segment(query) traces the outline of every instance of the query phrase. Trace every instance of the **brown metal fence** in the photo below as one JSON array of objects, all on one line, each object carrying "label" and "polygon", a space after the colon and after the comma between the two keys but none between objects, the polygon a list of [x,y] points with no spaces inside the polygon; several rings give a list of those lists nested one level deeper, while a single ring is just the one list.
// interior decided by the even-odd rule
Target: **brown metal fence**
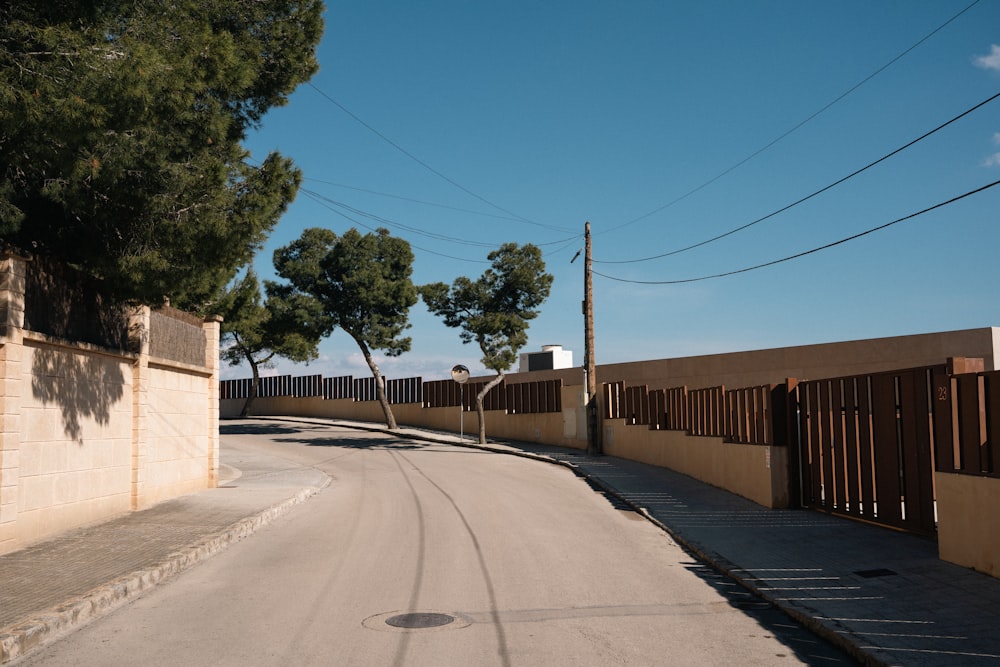
[{"label": "brown metal fence", "polygon": [[[283,376],[269,376],[261,377],[257,391],[257,397],[272,397],[292,395],[292,376],[287,375]],[[224,380],[219,383],[221,399],[244,399],[249,397],[253,382],[251,378]]]},{"label": "brown metal fence", "polygon": [[627,386],[623,381],[603,385],[604,397],[604,418],[609,419],[624,419],[628,425],[645,425],[654,430],[683,430],[692,435],[722,437],[731,442],[751,444],[772,444],[776,441],[772,416],[772,395],[780,385],[770,385],[726,391],[722,386],[690,390],[685,387],[649,390],[646,385]]},{"label": "brown metal fence", "polygon": [[354,378],[353,383],[353,397],[356,402],[364,402],[377,400],[377,394],[376,381],[374,377],[368,377],[364,378]]},{"label": "brown metal fence", "polygon": [[324,399],[329,400],[353,399],[353,382],[354,378],[351,376],[339,376],[331,378],[324,378],[323,382],[324,392]]},{"label": "brown metal fence", "polygon": [[[322,397],[327,400],[352,399],[359,402],[377,400],[376,386],[374,377],[358,378],[347,376],[325,378],[320,375],[298,376],[285,375],[261,377],[257,397],[264,398],[285,396],[308,397]],[[463,403],[466,410],[475,410],[475,396],[486,385],[485,381],[459,385],[452,380],[424,381],[420,377],[386,380],[386,392],[389,402],[395,404],[419,403],[425,408],[458,406]],[[501,382],[485,396],[484,405],[485,410],[505,410],[513,414],[548,413],[562,411],[561,392],[563,380],[551,380],[509,384]],[[219,381],[219,394],[221,399],[244,399],[249,396],[252,386],[251,378]]]},{"label": "brown metal fence", "polygon": [[387,380],[386,389],[389,402],[393,404],[401,404],[422,403],[423,399],[423,385],[422,378],[418,377],[410,378]]},{"label": "brown metal fence", "polygon": [[982,372],[982,359],[949,359],[949,364],[862,375],[728,390],[718,387],[690,390],[683,387],[650,390],[644,385],[629,387],[623,381],[603,385],[604,417],[656,429],[684,430],[690,435],[715,436],[736,443],[789,446],[791,490],[803,506],[927,535],[936,533],[934,470],[1000,478],[1000,386],[1000,371]]},{"label": "brown metal fence", "polygon": [[506,386],[506,402],[508,412],[512,414],[541,413],[561,412],[562,408],[561,399],[561,390],[564,383],[561,379],[512,384]]},{"label": "brown metal fence", "polygon": [[806,506],[926,534],[933,534],[935,526],[933,479],[931,397],[932,376],[945,370],[940,366],[799,383],[800,465],[802,476],[802,500]]},{"label": "brown metal fence", "polygon": [[321,397],[324,395],[323,378],[321,375],[311,375],[309,376],[299,376],[292,378],[292,396],[299,397]]},{"label": "brown metal fence", "polygon": [[723,430],[728,441],[748,444],[774,444],[774,430],[772,400],[775,389],[775,385],[768,385],[725,391],[725,407],[723,415]]},{"label": "brown metal fence", "polygon": [[689,433],[693,435],[725,437],[724,403],[725,389],[720,386],[708,388],[690,390],[688,394],[689,418]]},{"label": "brown metal fence", "polygon": [[650,399],[651,413],[650,424],[652,428],[670,430],[688,430],[689,416],[687,408],[688,402],[688,391],[686,387],[674,387],[676,388],[657,389],[650,392]]},{"label": "brown metal fence", "polygon": [[933,405],[936,470],[1000,478],[1000,445],[997,441],[1000,427],[1000,371],[956,374],[951,376],[938,372],[933,375]]},{"label": "brown metal fence", "polygon": [[437,380],[425,382],[423,388],[423,407],[427,408],[444,407],[456,407],[462,404],[461,398],[464,393],[462,386],[452,380]]}]

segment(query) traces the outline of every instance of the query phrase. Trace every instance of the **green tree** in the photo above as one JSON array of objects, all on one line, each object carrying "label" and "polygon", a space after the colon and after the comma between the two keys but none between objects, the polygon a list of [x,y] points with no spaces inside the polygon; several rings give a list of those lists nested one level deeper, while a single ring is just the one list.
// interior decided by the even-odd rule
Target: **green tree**
[{"label": "green tree", "polygon": [[214,313],[222,316],[222,359],[234,366],[246,362],[252,370],[252,383],[249,395],[241,411],[241,416],[248,416],[258,393],[260,382],[260,369],[270,366],[276,356],[299,362],[307,362],[318,358],[318,342],[329,332],[329,320],[323,315],[320,303],[307,295],[296,293],[287,286],[265,280],[266,298],[263,302],[258,278],[252,270],[248,270],[245,276],[226,290],[212,308]]},{"label": "green tree", "polygon": [[322,34],[322,0],[49,0],[47,2],[0,2],[0,238],[33,252],[55,256],[103,279],[117,298],[157,304],[168,298],[177,306],[195,307],[213,298],[251,259],[297,192],[300,175],[289,160],[273,152],[259,166],[250,164],[242,142],[270,108],[285,103],[290,92],[316,72],[315,48]]},{"label": "green tree", "polygon": [[502,382],[505,370],[509,369],[517,358],[518,351],[526,344],[529,322],[538,315],[538,309],[549,295],[553,277],[546,273],[541,251],[531,243],[521,246],[510,242],[487,255],[492,264],[476,282],[461,276],[450,287],[443,282],[420,286],[420,294],[429,310],[442,318],[446,326],[460,329],[462,343],[477,343],[483,355],[481,360],[485,367],[497,373],[475,396],[479,424],[479,443],[486,444],[485,414],[482,402],[489,391]]},{"label": "green tree", "polygon": [[409,308],[418,301],[417,290],[411,280],[413,255],[408,242],[391,236],[388,230],[379,227],[375,233],[361,234],[353,227],[340,237],[330,230],[319,228],[305,229],[299,239],[275,252],[275,266],[278,274],[289,282],[296,292],[319,300],[332,326],[340,328],[356,342],[375,379],[377,397],[383,410],[388,428],[398,428],[387,397],[384,379],[372,351],[381,351],[391,358],[410,350],[411,338],[401,336],[408,327]]}]

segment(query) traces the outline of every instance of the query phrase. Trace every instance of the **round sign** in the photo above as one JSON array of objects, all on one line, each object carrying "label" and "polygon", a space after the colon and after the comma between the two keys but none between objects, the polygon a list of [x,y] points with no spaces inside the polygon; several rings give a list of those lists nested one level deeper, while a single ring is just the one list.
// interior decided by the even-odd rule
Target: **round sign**
[{"label": "round sign", "polygon": [[451,371],[451,374],[454,381],[460,384],[464,384],[468,381],[470,376],[469,369],[463,365],[459,364],[454,366]]}]

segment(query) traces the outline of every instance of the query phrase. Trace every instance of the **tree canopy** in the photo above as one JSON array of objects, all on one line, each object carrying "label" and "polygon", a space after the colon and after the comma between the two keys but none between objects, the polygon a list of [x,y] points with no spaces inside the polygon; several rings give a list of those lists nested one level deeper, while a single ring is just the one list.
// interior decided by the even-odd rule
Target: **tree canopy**
[{"label": "tree canopy", "polygon": [[249,269],[244,277],[225,290],[213,306],[212,310],[223,317],[221,329],[222,339],[221,358],[233,366],[246,362],[250,366],[252,374],[252,388],[241,412],[244,417],[249,413],[260,382],[260,368],[267,368],[275,357],[281,357],[297,362],[307,362],[318,358],[318,343],[330,330],[329,320],[323,314],[321,304],[307,295],[298,293],[287,286],[265,280],[267,299],[263,300],[257,275]]},{"label": "tree canopy", "polygon": [[0,12],[0,238],[29,251],[55,256],[105,280],[117,297],[155,304],[168,297],[177,305],[196,307],[217,293],[253,255],[295,195],[300,176],[290,161],[274,153],[255,166],[241,143],[271,107],[285,103],[290,92],[318,70],[314,51],[323,31],[320,0],[50,0],[46,2],[1,3]]},{"label": "tree canopy", "polygon": [[275,267],[278,274],[289,282],[294,291],[318,299],[332,327],[339,327],[357,343],[375,379],[378,398],[385,414],[388,428],[395,429],[396,423],[386,396],[384,381],[372,351],[380,351],[390,357],[399,356],[410,349],[411,339],[402,335],[408,327],[409,308],[418,300],[417,289],[411,281],[413,254],[407,241],[393,237],[384,227],[363,235],[355,229],[350,229],[340,237],[330,230],[321,228],[305,229],[299,239],[275,251]]},{"label": "tree canopy", "polygon": [[485,428],[483,400],[488,392],[502,381],[504,371],[512,366],[520,349],[527,343],[527,332],[531,320],[538,316],[538,309],[549,295],[553,278],[546,270],[540,249],[532,244],[521,246],[508,242],[488,255],[491,265],[475,282],[466,277],[458,277],[450,287],[444,283],[433,283],[419,287],[421,296],[430,311],[442,318],[446,326],[460,329],[460,339],[466,344],[476,342],[483,355],[481,360],[486,368],[496,371],[497,376],[476,395],[480,429],[480,442],[485,444]]}]

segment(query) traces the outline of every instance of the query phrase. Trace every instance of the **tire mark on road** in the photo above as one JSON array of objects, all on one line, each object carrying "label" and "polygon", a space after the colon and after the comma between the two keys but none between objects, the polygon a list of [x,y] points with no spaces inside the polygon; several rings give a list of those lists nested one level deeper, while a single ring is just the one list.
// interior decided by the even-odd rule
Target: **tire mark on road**
[{"label": "tire mark on road", "polygon": [[498,654],[504,667],[510,667],[510,658],[505,629],[499,611],[495,589],[492,579],[484,554],[477,536],[465,515],[453,497],[410,460],[402,454],[397,454],[402,458],[419,474],[448,500],[463,524],[467,533],[472,541],[483,577],[489,601],[491,621],[496,633],[498,645]]},{"label": "tire mark on road", "polygon": [[[389,450],[389,455],[398,468],[412,495],[417,514],[418,541],[416,571],[407,611],[418,611],[418,607],[422,588],[425,565],[426,545],[426,533],[424,509],[417,491],[399,459],[404,457]],[[400,640],[392,665],[402,667],[405,663],[410,641],[410,633],[401,633]]]}]

